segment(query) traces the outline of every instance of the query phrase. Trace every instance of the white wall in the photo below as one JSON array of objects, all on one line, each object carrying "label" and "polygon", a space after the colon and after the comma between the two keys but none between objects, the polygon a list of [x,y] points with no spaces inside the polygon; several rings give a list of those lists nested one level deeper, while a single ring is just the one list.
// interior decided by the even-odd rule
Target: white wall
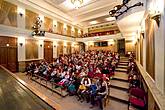
[{"label": "white wall", "polygon": [[[164,1],[162,0],[148,0],[146,9],[151,13],[149,14],[153,14],[151,12],[155,10],[160,12],[161,14],[161,20],[159,28],[156,23],[155,21],[154,27],[156,28],[154,28],[155,38],[154,36],[155,40],[155,82],[157,87],[160,91],[161,93],[165,94],[165,31],[164,33],[165,27],[165,10]],[[145,69],[146,71],[146,65],[147,67],[146,60],[146,32],[143,40],[143,66]]]},{"label": "white wall", "polygon": [[54,41],[53,44],[53,58],[57,58],[57,46],[58,46],[56,41]]},{"label": "white wall", "polygon": [[[23,37],[18,37],[18,43],[17,41],[18,45],[17,43],[18,47],[17,45],[18,48],[18,52],[17,50],[18,54],[17,53],[18,57],[18,61],[25,61],[25,38]],[[19,44],[22,43],[22,45]]]},{"label": "white wall", "polygon": [[44,59],[44,41],[42,40],[38,40],[38,58],[40,59]]},{"label": "white wall", "polygon": [[165,94],[165,31],[164,33],[165,27],[164,29],[165,21],[165,17],[163,13],[162,15],[160,25],[160,27],[159,28],[155,28],[155,81],[160,91]]}]

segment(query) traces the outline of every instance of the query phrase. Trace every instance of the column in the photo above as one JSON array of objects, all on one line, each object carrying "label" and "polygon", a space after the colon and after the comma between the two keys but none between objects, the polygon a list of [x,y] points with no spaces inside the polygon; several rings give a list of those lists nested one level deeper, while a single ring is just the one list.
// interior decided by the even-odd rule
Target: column
[{"label": "column", "polygon": [[64,24],[63,27],[63,35],[67,35],[67,24]]},{"label": "column", "polygon": [[17,19],[18,23],[17,21],[17,27],[21,29],[25,29],[25,8],[21,6],[18,6],[17,11]]},{"label": "column", "polygon": [[75,32],[73,25],[71,31],[71,36],[74,36],[74,32]]},{"label": "column", "polygon": [[25,71],[25,65],[26,67],[25,62],[26,58],[25,57],[25,37],[18,37],[18,47],[17,45],[18,49],[18,62],[19,68],[18,66],[19,70],[17,70],[21,72]]},{"label": "column", "polygon": [[64,42],[63,45],[63,53],[64,55],[67,54],[67,42]]},{"label": "column", "polygon": [[[17,55],[18,59],[18,71],[23,72],[25,69],[25,65],[26,67],[25,62],[26,58],[25,57],[25,37],[24,36],[20,36],[19,38],[18,36],[18,47],[17,45],[18,51],[17,50],[18,55],[17,53],[18,57]],[[17,27],[20,29],[25,29],[25,8],[22,6],[18,6],[17,11],[17,21],[20,21],[18,22],[17,23]]]},{"label": "column", "polygon": [[88,42],[85,42],[85,51],[88,51],[89,48],[87,47],[89,47]]},{"label": "column", "polygon": [[40,59],[44,59],[44,40],[38,40],[38,58]]},{"label": "column", "polygon": [[57,58],[57,42],[55,40],[53,43],[53,58]]},{"label": "column", "polygon": [[56,33],[57,33],[57,21],[55,20],[53,20],[53,32]]}]

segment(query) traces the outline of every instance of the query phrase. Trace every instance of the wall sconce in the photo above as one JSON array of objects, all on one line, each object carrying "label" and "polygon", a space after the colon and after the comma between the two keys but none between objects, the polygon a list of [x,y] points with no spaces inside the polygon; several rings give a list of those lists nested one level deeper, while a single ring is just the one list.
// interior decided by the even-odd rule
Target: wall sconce
[{"label": "wall sconce", "polygon": [[156,14],[152,16],[151,15],[151,19],[155,20],[159,28],[161,19],[161,15],[162,14],[158,13]]},{"label": "wall sconce", "polygon": [[19,14],[22,18],[23,15],[24,14],[20,12]]},{"label": "wall sconce", "polygon": [[9,44],[6,44],[7,47],[9,47]]},{"label": "wall sconce", "polygon": [[42,47],[42,44],[40,44],[40,47]]},{"label": "wall sconce", "polygon": [[18,15],[19,13],[20,17],[24,17],[23,16],[25,13],[25,9],[23,9],[19,7],[18,8]]},{"label": "wall sconce", "polygon": [[48,48],[50,47],[49,45]]},{"label": "wall sconce", "polygon": [[56,45],[53,46],[56,48]]},{"label": "wall sconce", "polygon": [[22,47],[25,43],[25,38],[23,37],[18,37],[18,44]]},{"label": "wall sconce", "polygon": [[22,48],[23,44],[23,43],[19,43],[19,44]]},{"label": "wall sconce", "polygon": [[141,35],[143,38],[144,40],[144,32],[142,32]]}]

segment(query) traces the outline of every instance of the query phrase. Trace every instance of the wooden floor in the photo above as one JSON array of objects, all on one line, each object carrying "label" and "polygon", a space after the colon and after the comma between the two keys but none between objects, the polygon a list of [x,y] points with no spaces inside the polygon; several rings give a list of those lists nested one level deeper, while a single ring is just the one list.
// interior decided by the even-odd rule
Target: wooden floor
[{"label": "wooden floor", "polygon": [[[121,58],[121,63],[118,64],[120,65],[115,72],[115,74],[111,81],[110,96],[110,103],[103,109],[106,110],[128,110],[128,90],[129,86],[128,81],[128,76],[125,70],[123,71],[117,71],[120,69],[127,69],[128,59],[124,58],[123,61]],[[75,96],[70,96],[62,97],[59,95],[53,92],[37,83],[29,79],[28,78],[24,73],[18,73],[17,75],[26,82],[31,85],[37,89],[42,93],[48,97],[52,100],[53,100],[60,105],[61,105],[62,110],[90,110],[90,103],[82,102],[84,103],[79,102]],[[100,108],[96,107],[91,110],[100,110],[98,109]],[[135,110],[135,108],[133,108],[130,110]]]},{"label": "wooden floor", "polygon": [[11,75],[1,68],[0,69],[0,110],[52,110],[54,109],[49,106],[43,101],[29,90],[13,77]]},{"label": "wooden floor", "polygon": [[[40,90],[40,92],[44,94],[52,100],[57,101],[55,102],[62,106],[62,108],[61,106],[62,110],[90,110],[90,105],[91,107],[90,103],[82,102],[84,103],[79,102],[75,96],[70,96],[62,97],[59,95],[53,92],[37,83],[27,78],[24,73],[21,73],[17,74],[17,75],[26,82],[39,90]],[[110,97],[110,102],[104,110],[127,110],[127,104],[124,103],[113,99],[111,98]],[[98,109],[100,108],[96,107],[91,110],[100,110]]]}]

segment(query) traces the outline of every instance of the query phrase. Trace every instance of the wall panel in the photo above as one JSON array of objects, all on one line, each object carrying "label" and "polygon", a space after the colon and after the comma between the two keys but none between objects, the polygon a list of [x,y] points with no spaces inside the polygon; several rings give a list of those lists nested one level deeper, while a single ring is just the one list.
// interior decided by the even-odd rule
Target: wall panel
[{"label": "wall panel", "polygon": [[146,20],[146,66],[147,64],[146,69],[149,74],[150,74],[153,79],[155,79],[155,51],[154,36],[154,21],[149,18],[147,19]]},{"label": "wall panel", "polygon": [[44,27],[45,31],[50,32],[54,31],[53,30],[53,20],[51,18],[45,17],[44,18]]},{"label": "wall panel", "polygon": [[57,22],[57,33],[59,34],[63,34],[63,23],[59,22]]},{"label": "wall panel", "polygon": [[25,28],[31,30],[32,30],[32,26],[33,26],[36,20],[39,15],[36,13],[27,9],[25,11],[26,18],[25,16]]},{"label": "wall panel", "polygon": [[[1,36],[3,37],[0,37],[0,65],[2,65],[10,70],[10,71],[15,72],[17,71],[17,39],[15,38],[5,36]],[[7,45],[8,43],[8,47]]]},{"label": "wall panel", "polygon": [[134,46],[133,41],[126,41],[125,46],[125,53],[130,52],[134,52],[135,51],[135,47]]},{"label": "wall panel", "polygon": [[0,24],[6,25],[10,26],[17,27],[17,6],[6,1],[2,0],[0,0]]},{"label": "wall panel", "polygon": [[53,43],[50,41],[44,41],[44,58],[47,62],[51,63],[53,60]]},{"label": "wall panel", "polygon": [[26,59],[38,59],[38,44],[37,40],[31,39],[26,39],[25,49],[25,53]]},{"label": "wall panel", "polygon": [[57,56],[63,55],[63,43],[62,42],[58,42],[57,51]]},{"label": "wall panel", "polygon": [[68,26],[67,24],[67,35],[70,36],[71,36],[71,26]]},{"label": "wall panel", "polygon": [[78,37],[78,29],[76,27],[75,30],[74,37]]},{"label": "wall panel", "polygon": [[140,40],[140,64],[143,65],[143,35],[141,33]]}]

